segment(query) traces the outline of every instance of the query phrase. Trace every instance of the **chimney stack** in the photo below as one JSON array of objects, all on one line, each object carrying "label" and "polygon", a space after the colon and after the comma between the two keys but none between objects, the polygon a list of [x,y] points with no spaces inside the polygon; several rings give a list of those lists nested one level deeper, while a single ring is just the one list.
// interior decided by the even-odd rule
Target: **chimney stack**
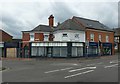
[{"label": "chimney stack", "polygon": [[49,26],[52,27],[54,26],[54,16],[52,15],[50,15],[48,19],[49,19]]}]

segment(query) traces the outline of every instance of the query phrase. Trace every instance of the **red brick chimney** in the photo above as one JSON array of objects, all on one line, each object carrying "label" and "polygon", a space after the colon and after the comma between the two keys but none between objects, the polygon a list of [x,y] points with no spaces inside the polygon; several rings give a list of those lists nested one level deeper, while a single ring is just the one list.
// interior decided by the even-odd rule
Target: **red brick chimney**
[{"label": "red brick chimney", "polygon": [[54,16],[52,15],[50,15],[48,19],[49,19],[49,26],[52,27],[54,26]]}]

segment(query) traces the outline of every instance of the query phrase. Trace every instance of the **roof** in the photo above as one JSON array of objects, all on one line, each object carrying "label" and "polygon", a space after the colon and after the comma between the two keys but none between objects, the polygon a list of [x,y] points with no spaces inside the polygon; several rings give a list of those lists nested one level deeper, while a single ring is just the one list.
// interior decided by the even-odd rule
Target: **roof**
[{"label": "roof", "polygon": [[1,29],[0,30],[0,31],[5,33],[11,37],[14,37],[11,35],[7,32]]},{"label": "roof", "polygon": [[81,23],[87,28],[97,29],[100,30],[112,31],[114,31],[105,25],[96,20],[93,20],[79,17],[73,16],[74,17],[71,19],[75,19]]},{"label": "roof", "polygon": [[82,26],[78,24],[71,19],[69,19],[67,20],[62,23],[58,25],[56,29],[54,29],[54,31],[61,30],[77,30],[84,31],[86,29],[82,27],[80,27]]},{"label": "roof", "polygon": [[57,27],[55,27],[51,28],[50,26],[46,25],[39,25],[30,31],[21,31],[24,32],[33,32],[37,31],[38,33],[38,31],[45,32],[52,32],[54,30],[52,29]]},{"label": "roof", "polygon": [[113,29],[115,33],[115,36],[120,36],[120,28],[117,28]]}]

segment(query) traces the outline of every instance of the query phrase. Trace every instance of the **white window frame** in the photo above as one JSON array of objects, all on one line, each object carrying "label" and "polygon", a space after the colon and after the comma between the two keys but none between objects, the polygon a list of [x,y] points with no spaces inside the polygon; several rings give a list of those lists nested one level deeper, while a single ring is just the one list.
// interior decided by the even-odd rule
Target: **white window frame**
[{"label": "white window frame", "polygon": [[90,41],[93,42],[94,42],[94,33],[91,33],[90,36]]},{"label": "white window frame", "polygon": [[34,41],[34,33],[30,33],[30,41]]},{"label": "white window frame", "polygon": [[99,36],[99,41],[102,41],[102,35],[100,33],[99,35],[98,38]]},{"label": "white window frame", "polygon": [[106,42],[109,42],[109,35],[106,35]]},{"label": "white window frame", "polygon": [[[44,34],[44,41],[49,41],[49,34]],[[46,38],[46,36],[47,36],[47,37]]]}]

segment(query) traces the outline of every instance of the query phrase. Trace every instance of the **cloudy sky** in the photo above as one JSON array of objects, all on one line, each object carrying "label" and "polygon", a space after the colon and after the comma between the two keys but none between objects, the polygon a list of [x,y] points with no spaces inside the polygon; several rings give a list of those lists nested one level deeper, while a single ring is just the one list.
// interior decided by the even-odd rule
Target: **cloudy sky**
[{"label": "cloudy sky", "polygon": [[21,30],[22,31],[30,30],[36,27],[37,25],[42,24],[48,25],[48,18],[50,14],[53,14],[55,18],[55,24],[56,26],[57,22],[62,22],[66,20],[67,19],[72,18],[72,16],[77,16],[91,19],[100,21],[102,23],[111,28],[115,28],[118,27],[118,0],[114,0],[114,2],[109,0],[98,0],[97,2],[94,0],[89,0],[89,3],[88,0],[59,0],[61,1],[55,0],[42,0],[44,1],[38,0],[11,0],[5,1],[7,0],[1,0],[0,3],[0,18],[1,16],[0,23],[0,28],[1,28],[10,34],[13,35],[14,38],[21,38],[22,36]]}]

